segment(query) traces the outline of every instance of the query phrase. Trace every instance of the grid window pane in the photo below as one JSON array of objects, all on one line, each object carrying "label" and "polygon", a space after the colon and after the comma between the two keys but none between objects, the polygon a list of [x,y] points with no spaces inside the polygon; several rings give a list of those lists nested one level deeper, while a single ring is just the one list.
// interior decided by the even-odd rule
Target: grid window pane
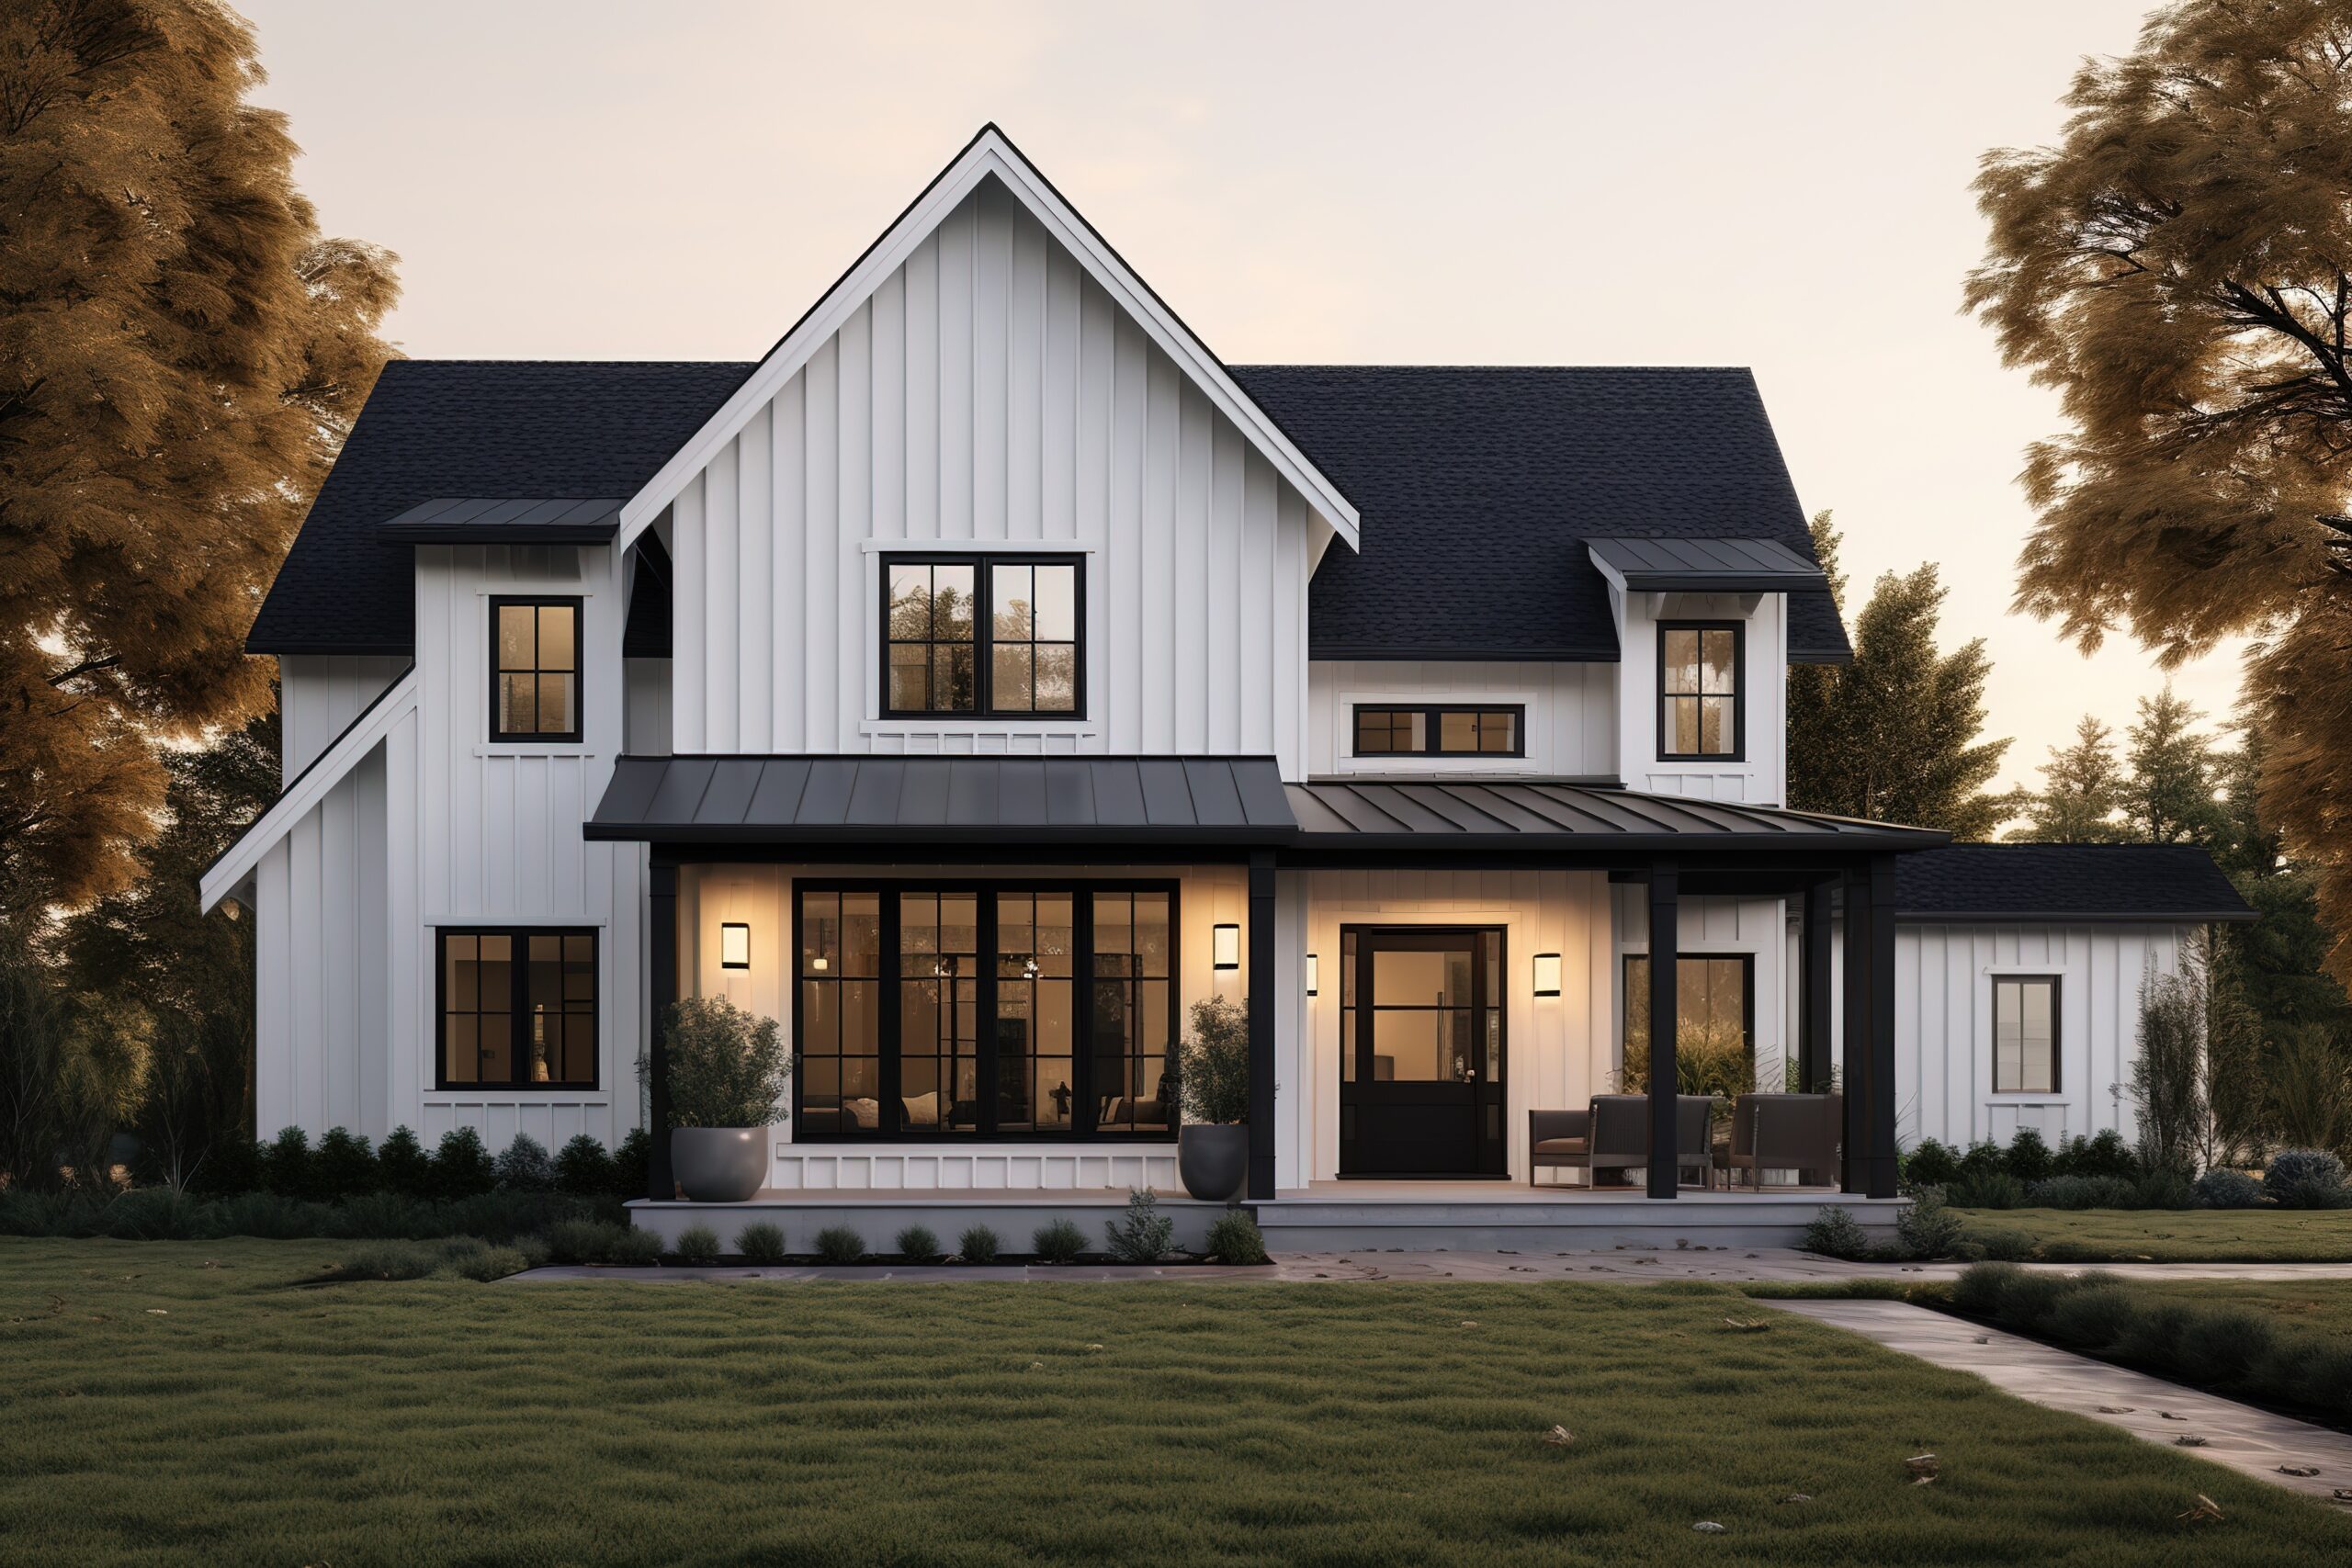
[{"label": "grid window pane", "polygon": [[888,710],[896,713],[1076,714],[1080,709],[1079,563],[964,557],[954,560],[890,562],[885,618],[885,695]]},{"label": "grid window pane", "polygon": [[532,1088],[593,1087],[597,1081],[597,942],[594,933],[574,931],[441,932],[440,938],[442,978],[440,1083]]},{"label": "grid window pane", "polygon": [[1668,626],[1660,634],[1659,714],[1661,755],[1671,758],[1734,757],[1739,753],[1738,709],[1739,630],[1735,626]]},{"label": "grid window pane", "polygon": [[580,733],[579,652],[580,606],[577,600],[493,602],[492,739],[576,739]]}]

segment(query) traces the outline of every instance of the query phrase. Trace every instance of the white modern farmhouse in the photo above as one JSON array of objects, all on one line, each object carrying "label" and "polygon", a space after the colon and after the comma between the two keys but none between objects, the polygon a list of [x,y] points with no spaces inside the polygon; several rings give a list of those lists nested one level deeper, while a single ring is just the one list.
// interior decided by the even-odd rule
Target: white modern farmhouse
[{"label": "white modern farmhouse", "polygon": [[[397,362],[387,367],[251,633],[283,674],[285,793],[206,876],[206,907],[234,897],[259,922],[259,1127],[480,1129],[492,1145],[666,1124],[662,1013],[678,997],[722,995],[781,1022],[797,1060],[760,1203],[821,1215],[1115,1205],[1133,1185],[1178,1190],[1172,1054],[1198,998],[1246,998],[1252,1070],[1247,1192],[1272,1243],[1487,1236],[1584,1227],[1649,1235],[1797,1225],[1824,1201],[1885,1220],[1900,1143],[2123,1127],[2139,989],[2202,925],[2247,912],[2200,851],[1946,844],[1940,833],[1784,807],[1785,669],[1849,656],[1758,389],[1745,370],[1226,366],[997,130],[981,132],[756,364]],[[1728,1116],[1674,1095],[1679,1052],[1735,1053],[1746,1086]],[[646,1225],[683,1224],[660,1138]]]}]

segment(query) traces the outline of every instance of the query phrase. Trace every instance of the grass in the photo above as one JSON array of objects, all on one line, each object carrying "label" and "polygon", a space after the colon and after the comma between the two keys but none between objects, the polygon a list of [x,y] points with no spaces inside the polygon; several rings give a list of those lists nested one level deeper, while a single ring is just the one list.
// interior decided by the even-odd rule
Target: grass
[{"label": "grass", "polygon": [[2157,1296],[2206,1305],[2246,1308],[2274,1317],[2279,1326],[2296,1328],[2352,1341],[2352,1280],[2265,1281],[2154,1280],[2133,1278],[2132,1288]]},{"label": "grass", "polygon": [[[1050,1285],[307,1283],[337,1259],[337,1243],[7,1241],[0,1257],[0,1531],[10,1559],[58,1566],[104,1562],[782,1562],[1521,1563],[1607,1560],[1664,1563],[1999,1562],[2266,1564],[2343,1556],[2352,1526],[2307,1500],[2095,1424],[2048,1412],[1711,1285]],[[1941,1479],[1914,1487],[1902,1461],[1925,1448],[1941,1455]],[[2199,1491],[2220,1503],[2222,1524],[2177,1523]],[[1555,1422],[1576,1434],[1566,1448],[1540,1440]]]},{"label": "grass", "polygon": [[2033,1236],[2041,1260],[2068,1262],[2190,1261],[2232,1262],[2352,1261],[2352,1213],[2333,1211],[2221,1210],[2149,1211],[2017,1209],[2004,1210],[1957,1210],[1973,1232],[2007,1229]]}]

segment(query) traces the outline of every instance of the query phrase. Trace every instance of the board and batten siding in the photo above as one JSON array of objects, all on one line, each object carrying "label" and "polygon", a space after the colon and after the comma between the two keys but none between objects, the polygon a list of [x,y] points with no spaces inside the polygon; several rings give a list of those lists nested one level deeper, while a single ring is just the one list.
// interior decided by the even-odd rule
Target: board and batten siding
[{"label": "board and batten siding", "polygon": [[399,678],[409,661],[397,656],[287,656],[278,658],[281,722],[281,782],[290,782],[331,745],[363,710]]},{"label": "board and batten siding", "polygon": [[[679,753],[918,752],[1273,753],[1299,778],[1306,686],[1304,629],[1313,537],[1307,503],[1007,190],[991,178],[975,189],[685,487],[673,503],[673,739]],[[1086,716],[1080,721],[881,720],[882,551],[934,545],[1085,551]]]},{"label": "board and batten siding", "polygon": [[[1351,773],[1520,773],[1550,778],[1617,778],[1617,666],[1611,664],[1555,662],[1447,662],[1315,660],[1308,665],[1309,712],[1306,766],[1311,776],[1341,775]],[[1524,757],[1355,757],[1352,711],[1358,705],[1399,706],[1453,705],[1523,705],[1525,712]]]},{"label": "board and batten siding", "polygon": [[[1617,708],[1622,778],[1627,787],[1645,792],[1759,805],[1780,806],[1785,799],[1787,624],[1785,594],[1746,595],[1611,592],[1619,619],[1621,697]],[[1658,643],[1660,621],[1738,622],[1745,626],[1740,698],[1744,712],[1744,755],[1739,761],[1660,759]]]}]

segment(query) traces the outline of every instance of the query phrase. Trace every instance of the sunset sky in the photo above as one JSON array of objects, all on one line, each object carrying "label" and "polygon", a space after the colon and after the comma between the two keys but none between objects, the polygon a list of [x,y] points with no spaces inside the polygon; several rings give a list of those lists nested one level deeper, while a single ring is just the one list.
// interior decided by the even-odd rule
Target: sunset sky
[{"label": "sunset sky", "polygon": [[[388,332],[412,356],[749,358],[762,354],[983,122],[995,119],[1227,361],[1747,365],[1756,369],[1805,507],[1832,507],[1846,532],[1850,615],[1878,572],[1939,561],[1950,589],[1945,643],[1983,635],[1994,658],[1990,730],[2016,737],[2004,780],[2024,783],[2086,710],[2120,727],[2163,677],[2128,639],[2088,660],[2007,606],[2030,515],[2013,481],[2025,444],[2059,427],[2053,398],[2000,365],[1989,333],[1956,310],[1984,235],[1968,185],[1984,149],[2052,140],[2079,58],[2129,49],[2146,6],[2100,0],[1936,6],[1872,4],[1216,5],[828,5],[242,1],[304,155],[297,172],[327,229],[399,251],[406,296]],[[2178,687],[2217,717],[2233,703],[2236,660],[2226,651],[2178,672]]]}]

